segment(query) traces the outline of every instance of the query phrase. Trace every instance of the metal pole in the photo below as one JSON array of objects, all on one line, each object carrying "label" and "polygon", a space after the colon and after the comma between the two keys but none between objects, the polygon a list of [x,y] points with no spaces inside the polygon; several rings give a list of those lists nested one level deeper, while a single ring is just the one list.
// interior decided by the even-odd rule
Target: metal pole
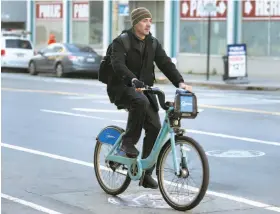
[{"label": "metal pole", "polygon": [[210,66],[210,49],[211,33],[211,16],[209,12],[208,19],[208,28],[207,43],[208,43],[207,46],[207,80],[209,80]]}]

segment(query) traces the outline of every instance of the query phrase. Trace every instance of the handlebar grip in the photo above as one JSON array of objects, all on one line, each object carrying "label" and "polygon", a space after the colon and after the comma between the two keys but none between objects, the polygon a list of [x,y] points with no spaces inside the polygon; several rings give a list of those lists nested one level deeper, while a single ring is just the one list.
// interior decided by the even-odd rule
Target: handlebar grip
[{"label": "handlebar grip", "polygon": [[150,89],[146,89],[145,91],[155,94],[158,96],[159,103],[162,108],[162,109],[167,110],[169,109],[169,107],[165,102],[165,96],[164,92],[159,89],[153,88],[148,88]]},{"label": "handlebar grip", "polygon": [[162,109],[167,110],[169,109],[170,105],[167,103],[165,103],[165,93],[159,89],[157,88],[146,86],[142,90],[148,93],[150,93],[154,94],[158,96],[159,103]]}]

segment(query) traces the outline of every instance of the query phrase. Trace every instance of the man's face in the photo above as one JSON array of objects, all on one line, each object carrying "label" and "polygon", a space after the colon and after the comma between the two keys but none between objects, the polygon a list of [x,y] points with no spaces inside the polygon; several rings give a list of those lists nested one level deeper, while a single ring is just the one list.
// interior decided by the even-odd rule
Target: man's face
[{"label": "man's face", "polygon": [[139,33],[143,35],[148,35],[150,31],[152,20],[151,18],[147,18],[143,19],[135,25],[135,30]]}]

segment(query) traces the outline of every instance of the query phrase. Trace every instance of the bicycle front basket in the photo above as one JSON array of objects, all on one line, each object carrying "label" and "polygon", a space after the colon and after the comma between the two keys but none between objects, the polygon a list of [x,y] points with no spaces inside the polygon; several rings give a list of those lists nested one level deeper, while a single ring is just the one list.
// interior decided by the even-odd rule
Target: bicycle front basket
[{"label": "bicycle front basket", "polygon": [[197,115],[198,114],[197,107],[197,99],[194,93],[189,92],[178,89],[176,92],[174,104],[174,111],[179,117],[184,118],[194,119]]}]

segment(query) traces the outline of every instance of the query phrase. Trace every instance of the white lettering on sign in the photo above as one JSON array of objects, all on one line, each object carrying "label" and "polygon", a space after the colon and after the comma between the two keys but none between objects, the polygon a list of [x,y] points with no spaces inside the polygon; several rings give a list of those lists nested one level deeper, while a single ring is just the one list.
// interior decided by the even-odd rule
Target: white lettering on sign
[{"label": "white lettering on sign", "polygon": [[259,0],[255,2],[257,3],[256,4],[255,15],[258,16],[280,16],[280,1],[278,0],[274,0],[268,1]]},{"label": "white lettering on sign", "polygon": [[242,47],[230,47],[230,51],[244,51],[244,47],[240,46]]},{"label": "white lettering on sign", "polygon": [[227,10],[227,1],[229,0],[181,0],[180,15],[181,19],[200,20],[205,18],[209,15],[214,18],[217,19],[224,19],[226,18]]},{"label": "white lettering on sign", "polygon": [[[206,7],[207,3],[211,3],[216,6],[216,0],[200,1],[202,0],[191,0],[190,7],[190,16],[195,16],[195,10],[196,12],[196,16],[202,16],[200,17],[208,16],[208,13],[205,9],[205,5]],[[216,10],[212,12],[211,11],[211,16],[217,16],[217,10]]]},{"label": "white lettering on sign", "polygon": [[280,19],[280,0],[245,0],[243,4],[243,18],[246,18],[247,20],[256,18],[262,20],[260,19],[264,19],[264,20],[268,18],[275,19]]},{"label": "white lettering on sign", "polygon": [[62,9],[60,4],[56,4],[50,5],[45,4],[43,5],[39,5],[39,15],[38,13],[39,17],[37,18],[62,18]]},{"label": "white lettering on sign", "polygon": [[244,12],[247,14],[250,14],[253,8],[251,2],[248,0],[245,2],[244,8]]},{"label": "white lettering on sign", "polygon": [[189,7],[187,3],[188,2],[183,2],[182,7],[182,12],[184,15],[188,13]]},{"label": "white lettering on sign", "polygon": [[89,17],[89,7],[88,3],[73,3],[73,18],[80,19],[84,19]]}]

